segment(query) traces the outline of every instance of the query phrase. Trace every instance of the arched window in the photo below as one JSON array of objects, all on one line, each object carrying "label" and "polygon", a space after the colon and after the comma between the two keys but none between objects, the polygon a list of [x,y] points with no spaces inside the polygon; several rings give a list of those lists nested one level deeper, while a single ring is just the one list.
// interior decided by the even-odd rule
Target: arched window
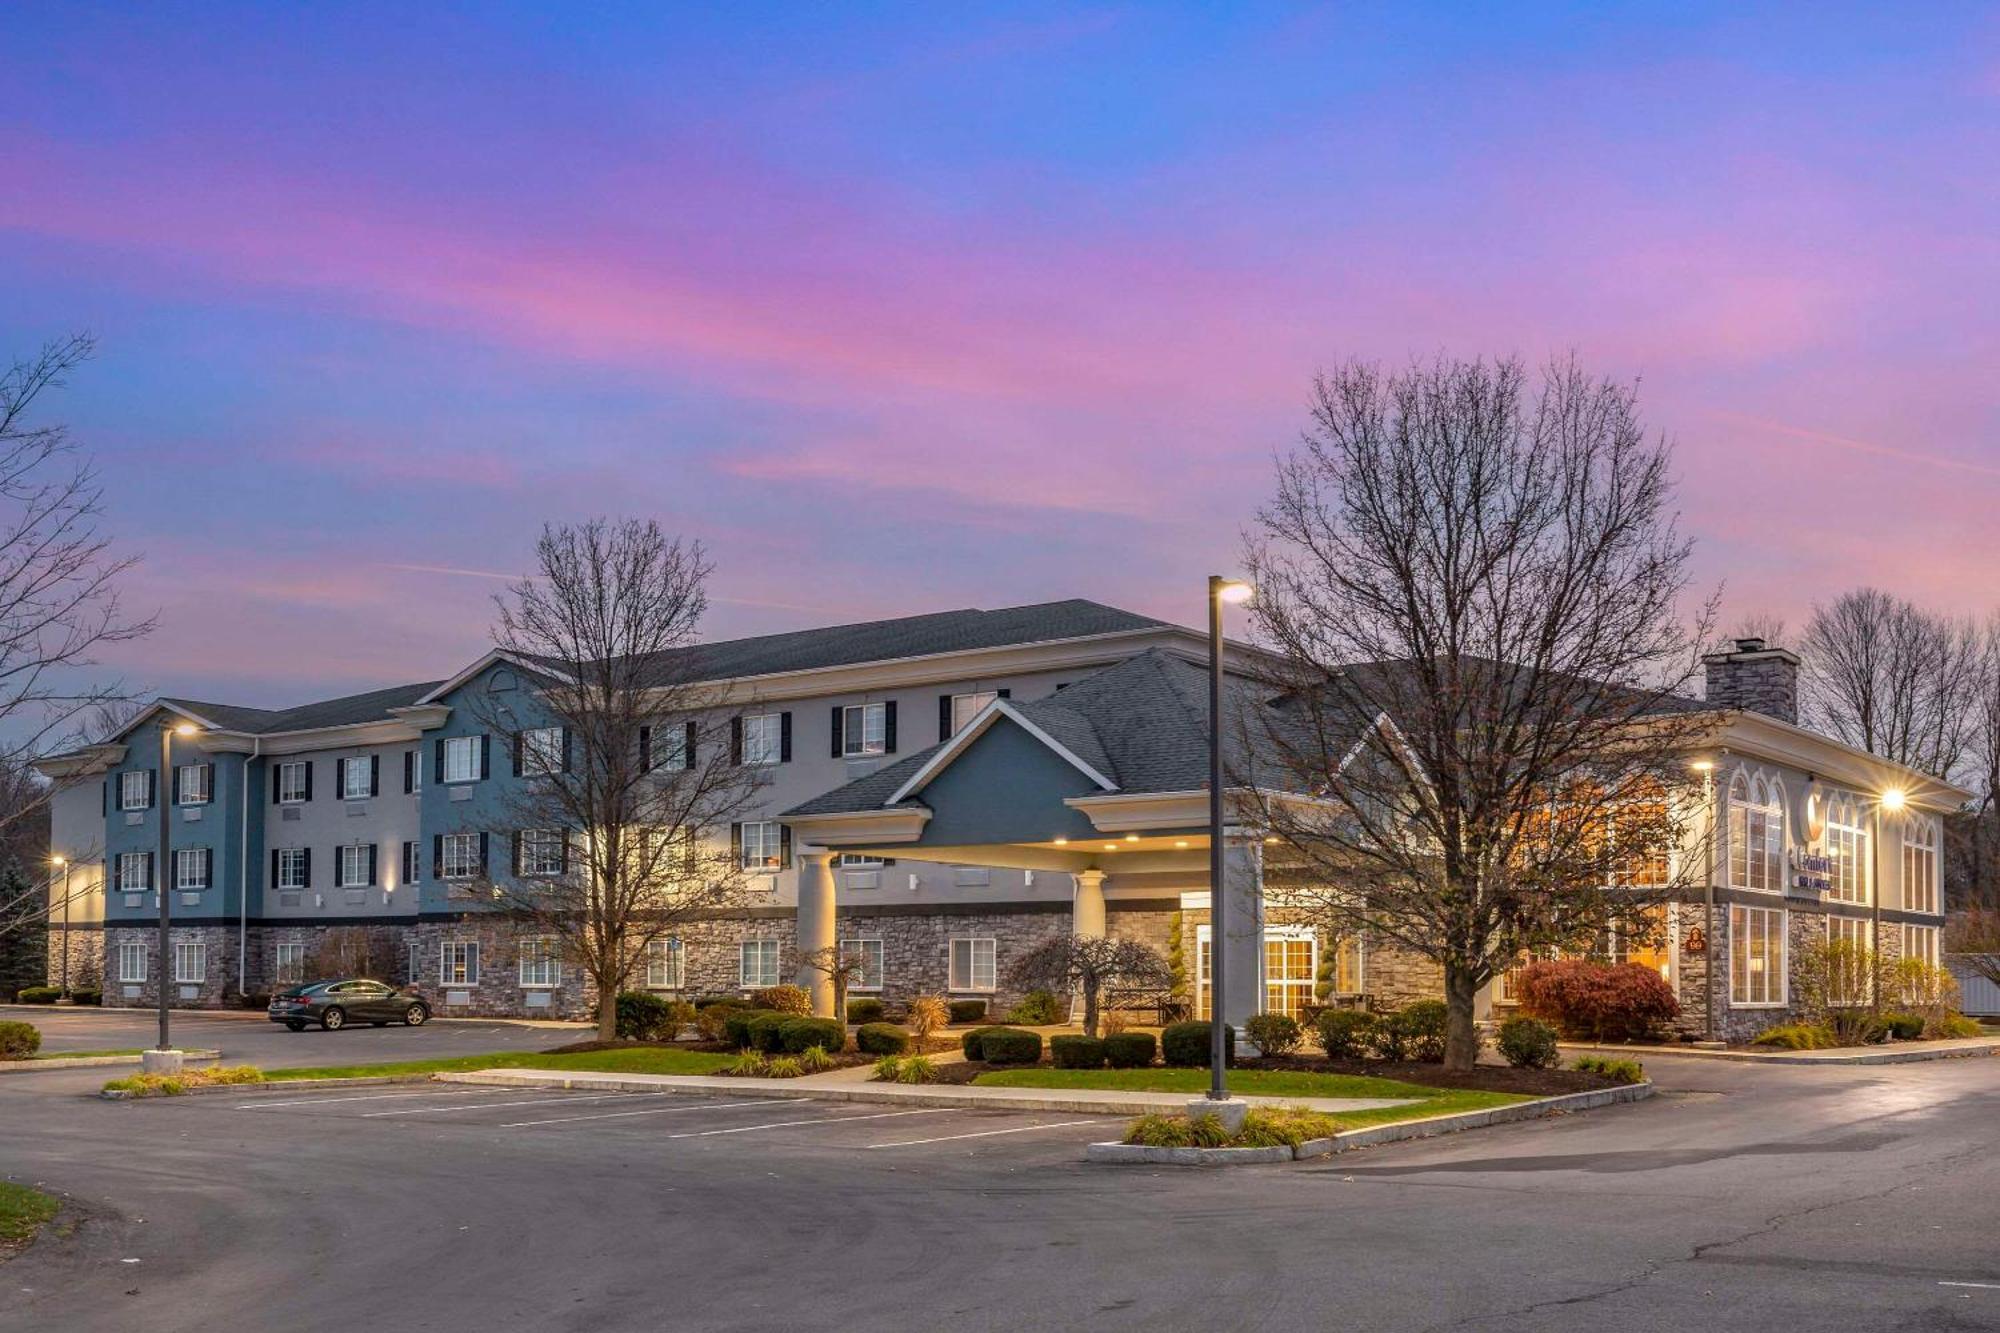
[{"label": "arched window", "polygon": [[1864,905],[1870,898],[1871,863],[1867,815],[1861,802],[1846,793],[1833,793],[1828,800],[1826,815],[1825,852],[1829,862],[1829,895],[1833,900]]},{"label": "arched window", "polygon": [[1782,783],[1761,771],[1749,772],[1740,769],[1733,775],[1728,790],[1729,883],[1733,887],[1773,892],[1782,892],[1785,827]]},{"label": "arched window", "polygon": [[1938,859],[1936,822],[1929,816],[1912,812],[1905,815],[1903,825],[1903,882],[1902,905],[1907,910],[1932,913],[1938,912]]}]

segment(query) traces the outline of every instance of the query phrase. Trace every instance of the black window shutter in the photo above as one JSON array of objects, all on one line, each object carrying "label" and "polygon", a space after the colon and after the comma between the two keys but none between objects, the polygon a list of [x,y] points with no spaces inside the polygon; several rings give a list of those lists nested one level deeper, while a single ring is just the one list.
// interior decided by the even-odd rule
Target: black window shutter
[{"label": "black window shutter", "polygon": [[480,738],[480,768],[479,775],[482,780],[490,778],[490,735],[482,734]]},{"label": "black window shutter", "polygon": [[159,773],[157,769],[148,770],[147,808],[152,810],[158,803]]},{"label": "black window shutter", "polygon": [[406,795],[414,792],[414,782],[417,753],[414,749],[403,752],[403,790]]},{"label": "black window shutter", "polygon": [[168,777],[168,787],[166,797],[166,805],[175,806],[180,803],[180,795],[177,777],[180,766],[172,766],[167,769]]},{"label": "black window shutter", "polygon": [[516,830],[512,833],[511,842],[511,873],[517,877],[522,874],[523,862],[523,851],[524,831]]},{"label": "black window shutter", "polygon": [[444,780],[445,762],[445,750],[446,742],[442,737],[435,741],[434,758],[434,784],[442,784]]},{"label": "black window shutter", "polygon": [[216,788],[215,771],[215,764],[211,761],[203,765],[206,772],[206,783],[208,799],[212,802],[217,799],[218,795]]},{"label": "black window shutter", "polygon": [[310,889],[312,881],[312,849],[308,846],[300,850],[302,869],[301,883],[303,888]]},{"label": "black window shutter", "polygon": [[280,857],[278,849],[272,848],[270,855],[271,862],[270,879],[270,886],[275,889],[279,886],[279,861]]},{"label": "black window shutter", "polygon": [[109,796],[112,780],[108,776],[102,784],[101,797],[101,814],[108,816],[109,810]]},{"label": "black window shutter", "polygon": [[346,793],[347,781],[346,773],[349,760],[345,758],[336,759],[336,798],[344,798]]},{"label": "black window shutter", "polygon": [[895,754],[897,749],[897,703],[891,699],[884,704],[884,749],[886,754]]},{"label": "black window shutter", "polygon": [[730,719],[730,761],[732,765],[741,765],[743,761],[743,720],[739,715]]},{"label": "black window shutter", "polygon": [[379,796],[379,755],[370,755],[369,759],[370,767],[370,797]]},{"label": "black window shutter", "polygon": [[368,885],[373,888],[378,882],[378,845],[371,843],[368,847]]},{"label": "black window shutter", "polygon": [[433,841],[432,874],[433,878],[442,878],[442,848],[443,834],[434,834]]},{"label": "black window shutter", "polygon": [[833,706],[831,714],[831,758],[841,758],[844,752],[844,737],[843,733],[844,709],[840,706]]},{"label": "black window shutter", "polygon": [[638,744],[640,768],[641,773],[650,772],[652,767],[651,750],[651,726],[641,726],[639,730]]},{"label": "black window shutter", "polygon": [[273,803],[277,803],[281,798],[281,780],[282,764],[272,762],[269,766],[272,780],[271,786]]},{"label": "black window shutter", "polygon": [[307,760],[305,766],[304,800],[308,802],[312,801],[313,781],[313,761]]},{"label": "black window shutter", "polygon": [[516,777],[522,776],[524,771],[524,733],[516,731],[511,738],[512,773]]},{"label": "black window shutter", "polygon": [[487,873],[489,862],[488,858],[489,838],[488,834],[482,831],[479,835],[479,859],[478,863],[479,873],[483,878]]},{"label": "black window shutter", "polygon": [[686,725],[686,730],[684,748],[684,766],[690,770],[694,768],[696,760],[697,726],[695,722],[690,721]]},{"label": "black window shutter", "polygon": [[781,868],[790,868],[792,863],[792,831],[789,825],[781,825],[781,839],[779,863]]},{"label": "black window shutter", "polygon": [[949,694],[941,694],[938,699],[938,738],[941,742],[949,739],[953,732],[952,722],[953,706],[953,696]]},{"label": "black window shutter", "polygon": [[572,729],[565,725],[562,729],[562,772],[567,773],[572,770]]},{"label": "black window shutter", "polygon": [[792,715],[790,711],[783,711],[780,715],[780,763],[789,763],[792,758]]},{"label": "black window shutter", "polygon": [[743,835],[741,822],[731,822],[730,827],[731,857],[733,865],[740,867],[742,863],[742,857]]},{"label": "black window shutter", "polygon": [[998,699],[1007,699],[1011,697],[1011,692],[1009,688],[1001,688],[996,691]]},{"label": "black window shutter", "polygon": [[147,888],[161,888],[160,883],[155,878],[155,853],[148,850],[145,854],[146,882]]},{"label": "black window shutter", "polygon": [[558,852],[558,862],[559,872],[566,875],[569,870],[571,838],[569,830],[563,830],[561,836]]}]

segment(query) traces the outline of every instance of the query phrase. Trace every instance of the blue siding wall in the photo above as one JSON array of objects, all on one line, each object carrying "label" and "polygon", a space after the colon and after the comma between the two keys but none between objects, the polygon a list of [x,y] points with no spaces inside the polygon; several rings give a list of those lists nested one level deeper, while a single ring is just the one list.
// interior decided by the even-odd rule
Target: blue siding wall
[{"label": "blue siding wall", "polygon": [[[452,710],[444,726],[423,733],[422,862],[421,913],[464,912],[494,905],[466,897],[452,898],[435,862],[436,835],[460,832],[488,833],[488,873],[504,880],[511,868],[512,823],[522,779],[513,776],[511,738],[495,727],[489,713],[511,718],[516,730],[555,724],[527,682],[506,665],[495,665],[442,700]],[[437,748],[446,738],[489,735],[488,777],[467,783],[444,784],[437,781]]]},{"label": "blue siding wall", "polygon": [[[106,775],[105,818],[106,921],[117,925],[157,920],[157,908],[149,894],[140,908],[127,908],[117,884],[118,857],[126,852],[157,852],[160,818],[168,818],[172,849],[208,848],[211,854],[210,885],[198,906],[183,905],[177,897],[170,905],[174,918],[189,921],[235,918],[240,906],[242,800],[247,760],[242,755],[205,752],[189,738],[174,737],[171,754],[173,766],[201,763],[214,764],[210,803],[200,807],[199,819],[186,819],[188,808],[175,805],[172,773],[159,777],[154,806],[132,823],[117,806],[121,774],[158,768],[160,729],[147,727],[130,736],[126,762]],[[174,893],[171,858],[166,866],[155,866],[156,885]],[[261,851],[261,839],[253,829],[252,856]]]},{"label": "blue siding wall", "polygon": [[934,812],[918,845],[944,846],[1043,841],[1059,836],[1081,839],[1097,836],[1088,818],[1062,803],[1065,798],[1100,793],[1096,784],[1016,723],[1003,717],[992,725],[918,794]]}]

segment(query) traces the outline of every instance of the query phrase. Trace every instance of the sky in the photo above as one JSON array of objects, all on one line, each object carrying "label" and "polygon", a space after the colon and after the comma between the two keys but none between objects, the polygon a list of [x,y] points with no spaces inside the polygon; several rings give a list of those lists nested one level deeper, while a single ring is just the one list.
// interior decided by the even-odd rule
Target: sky
[{"label": "sky", "polygon": [[126,589],[162,626],[110,662],[150,689],[271,706],[451,673],[487,647],[493,594],[524,569],[542,522],[637,514],[706,544],[716,564],[710,638],[952,608],[1083,597],[1195,624],[1206,574],[1236,568],[1242,534],[1303,426],[1313,373],[1351,359],[1564,355],[1637,388],[1647,424],[1671,439],[1702,585],[1724,584],[1724,614],[1804,618],[1813,602],[1870,582],[1945,610],[1982,614],[2000,598],[2000,9],[1970,4],[828,6],[13,4],[0,9],[0,357],[87,329],[100,351],[51,406],[103,469],[109,532],[143,559]]}]

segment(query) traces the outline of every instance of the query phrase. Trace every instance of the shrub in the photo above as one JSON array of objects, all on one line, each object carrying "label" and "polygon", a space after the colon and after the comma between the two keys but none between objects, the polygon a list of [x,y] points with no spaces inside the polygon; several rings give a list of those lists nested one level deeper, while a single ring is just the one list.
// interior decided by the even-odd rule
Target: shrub
[{"label": "shrub", "polygon": [[1362,1054],[1370,1045],[1375,1016],[1365,1011],[1356,1009],[1331,1009],[1321,1013],[1316,1021],[1319,1042],[1329,1058],[1351,1058]]},{"label": "shrub", "polygon": [[987,1002],[982,999],[950,1000],[948,1006],[949,1022],[953,1024],[978,1023],[983,1021],[987,1014]]},{"label": "shrub", "polygon": [[792,1078],[799,1077],[805,1072],[801,1061],[797,1056],[781,1055],[770,1059],[766,1068],[766,1076],[774,1078]]},{"label": "shrub", "polygon": [[1379,1015],[1368,1032],[1370,1047],[1379,1058],[1388,1061],[1399,1062],[1411,1058],[1411,1041],[1407,1025],[1401,1012]]},{"label": "shrub", "polygon": [[1580,1056],[1573,1063],[1572,1068],[1580,1072],[1591,1073],[1622,1084],[1640,1083],[1644,1078],[1642,1065],[1637,1060],[1592,1056]]},{"label": "shrub", "polygon": [[1106,1060],[1106,1043],[1104,1039],[1078,1035],[1057,1035],[1050,1038],[1049,1045],[1052,1062],[1055,1067],[1070,1069],[1092,1069],[1104,1067]]},{"label": "shrub", "polygon": [[902,1061],[895,1055],[886,1055],[877,1060],[872,1076],[872,1081],[895,1082]]},{"label": "shrub", "polygon": [[1960,1014],[1952,1013],[1939,1016],[1928,1021],[1922,1030],[1922,1036],[1934,1039],[1952,1039],[1984,1036],[1984,1030],[1979,1023]]},{"label": "shrub", "polygon": [[810,1015],[812,1011],[811,995],[805,988],[796,985],[784,984],[754,991],[749,999],[753,1007],[794,1015]]},{"label": "shrub", "polygon": [[16,996],[17,1002],[25,1005],[37,1004],[52,1005],[61,997],[61,990],[57,987],[40,985],[20,988]]},{"label": "shrub", "polygon": [[[1211,1062],[1211,1024],[1204,1021],[1187,1021],[1169,1025],[1160,1033],[1160,1047],[1164,1064],[1177,1067],[1205,1067]],[[1225,1064],[1235,1064],[1235,1032],[1233,1027],[1224,1026]]]},{"label": "shrub", "polygon": [[1654,969],[1638,964],[1605,964],[1582,960],[1533,962],[1522,969],[1516,983],[1523,1013],[1555,1023],[1563,1035],[1590,1040],[1624,1040],[1644,1037],[1660,1024],[1678,1016],[1679,1006],[1671,987]]},{"label": "shrub", "polygon": [[1278,1056],[1290,1054],[1298,1048],[1303,1038],[1302,1029],[1297,1021],[1288,1015],[1280,1013],[1260,1013],[1246,1020],[1244,1027],[1246,1037],[1264,1054]]},{"label": "shrub", "polygon": [[925,995],[913,998],[906,1007],[904,1022],[911,1035],[913,1047],[920,1053],[927,1047],[930,1034],[945,1023],[948,1016],[948,1005],[942,996]]},{"label": "shrub", "polygon": [[1106,1009],[1099,1014],[1099,1030],[1101,1035],[1107,1038],[1126,1032],[1132,1020],[1126,1011]]},{"label": "shrub", "polygon": [[753,1043],[751,1025],[756,1021],[770,1015],[770,1011],[744,1008],[723,1011],[723,1037],[729,1044],[739,1049],[749,1048]]},{"label": "shrub", "polygon": [[645,1041],[671,1039],[675,1034],[672,1018],[674,1006],[664,998],[643,991],[621,991],[615,999],[615,1034],[619,1039]]},{"label": "shrub", "polygon": [[1404,1006],[1399,1015],[1409,1047],[1409,1058],[1423,1062],[1440,1063],[1444,1059],[1449,1019],[1448,1006],[1442,1000],[1419,1000]]},{"label": "shrub", "polygon": [[811,1017],[789,1017],[780,1022],[778,1041],[784,1052],[795,1055],[803,1053],[808,1047],[818,1046],[830,1053],[844,1049],[846,1038],[845,1026],[839,1019]]},{"label": "shrub", "polygon": [[1229,1143],[1235,1147],[1296,1147],[1312,1139],[1332,1137],[1339,1132],[1339,1126],[1334,1117],[1299,1107],[1253,1108],[1246,1116],[1241,1130]]},{"label": "shrub", "polygon": [[724,1069],[725,1073],[736,1076],[763,1076],[769,1065],[766,1058],[760,1051],[746,1050]]},{"label": "shrub", "polygon": [[1557,1033],[1553,1027],[1533,1017],[1518,1015],[1502,1022],[1497,1030],[1496,1048],[1509,1065],[1516,1068],[1541,1069],[1555,1067],[1559,1064]]},{"label": "shrub", "polygon": [[809,1073],[825,1072],[838,1066],[838,1062],[823,1047],[815,1045],[809,1047],[799,1055],[799,1062],[802,1069]]},{"label": "shrub", "polygon": [[749,1007],[746,1001],[736,995],[708,995],[695,998],[693,1002],[694,1007],[698,1013],[717,1008],[740,1008]]},{"label": "shrub", "polygon": [[981,1045],[985,1036],[993,1032],[1005,1030],[1002,1026],[984,1026],[969,1030],[961,1036],[961,1047],[966,1060],[983,1060]]},{"label": "shrub", "polygon": [[[102,999],[102,990],[97,988],[76,988],[71,990],[71,998],[76,1005],[101,1005]],[[268,1006],[268,997],[264,997],[264,1004]]]},{"label": "shrub", "polygon": [[740,1006],[724,1006],[696,1007],[694,1024],[705,1041],[729,1041],[728,1022],[732,1016],[747,1011]]},{"label": "shrub", "polygon": [[1051,990],[1035,989],[1030,991],[1006,1014],[1006,1022],[1013,1024],[1043,1026],[1061,1023],[1067,1018],[1066,1009]]},{"label": "shrub", "polygon": [[206,1069],[188,1069],[177,1075],[139,1074],[109,1081],[104,1086],[104,1091],[121,1091],[135,1098],[184,1095],[193,1087],[261,1083],[265,1081],[263,1072],[256,1066],[218,1066]]},{"label": "shrub", "polygon": [[846,1017],[848,1022],[854,1024],[868,1024],[881,1022],[885,1014],[885,1006],[879,998],[859,998],[848,1000]]},{"label": "shrub", "polygon": [[37,1028],[26,1022],[0,1020],[0,1059],[22,1059],[37,1053],[41,1044],[41,1036]]},{"label": "shrub", "polygon": [[1151,1066],[1155,1057],[1157,1043],[1153,1034],[1146,1032],[1122,1032],[1104,1038],[1108,1065],[1114,1068],[1141,1068]]},{"label": "shrub", "polygon": [[935,1078],[935,1068],[928,1058],[920,1054],[905,1057],[899,1062],[895,1078],[898,1083],[915,1085],[931,1083]]},{"label": "shrub", "polygon": [[856,1033],[856,1049],[864,1054],[893,1056],[903,1054],[909,1047],[909,1034],[901,1027],[893,1024],[877,1022],[860,1025]]},{"label": "shrub", "polygon": [[747,1024],[748,1045],[767,1054],[783,1054],[782,1028],[798,1016],[780,1012],[758,1012]]},{"label": "shrub", "polygon": [[1826,1024],[1833,1032],[1836,1045],[1853,1045],[1879,1043],[1887,1038],[1888,1030],[1884,1023],[1867,1010],[1851,1007],[1840,1007],[1828,1011]]},{"label": "shrub", "polygon": [[1891,1036],[1898,1040],[1913,1040],[1922,1036],[1924,1025],[1923,1015],[1902,1011],[1892,1011],[1881,1014],[1881,1023],[1886,1035]]},{"label": "shrub", "polygon": [[1000,1027],[988,1030],[980,1043],[981,1058],[990,1064],[1009,1065],[1026,1065],[1038,1063],[1042,1052],[1042,1037],[1038,1034],[1024,1029]]},{"label": "shrub", "polygon": [[1128,1144],[1161,1147],[1188,1147],[1217,1148],[1227,1146],[1228,1136],[1218,1116],[1208,1114],[1192,1117],[1156,1113],[1138,1117],[1128,1125],[1123,1141]]},{"label": "shrub", "polygon": [[1830,1028],[1814,1024],[1795,1023],[1774,1026],[1765,1029],[1752,1038],[1751,1044],[1791,1050],[1814,1050],[1835,1046],[1838,1040]]}]

